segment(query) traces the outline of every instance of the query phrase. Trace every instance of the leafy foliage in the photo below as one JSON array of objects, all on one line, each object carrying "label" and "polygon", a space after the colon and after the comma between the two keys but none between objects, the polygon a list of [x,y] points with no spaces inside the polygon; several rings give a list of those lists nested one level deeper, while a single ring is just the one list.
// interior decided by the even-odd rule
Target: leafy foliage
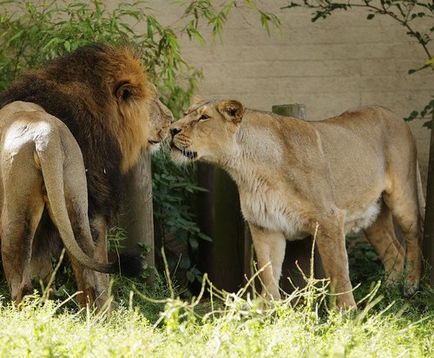
[{"label": "leafy foliage", "polygon": [[[165,248],[170,268],[175,271],[179,269],[186,272],[187,278],[190,282],[200,278],[188,252],[197,250],[199,244],[199,240],[210,240],[210,238],[201,232],[195,220],[196,218],[192,211],[193,196],[196,192],[204,190],[194,183],[194,167],[184,167],[178,166],[169,160],[167,152],[161,151],[155,155],[155,159],[153,163],[154,172],[153,177],[154,213],[157,236],[161,238],[163,242],[161,243]],[[176,250],[179,245],[188,253],[180,254],[179,250]],[[184,180],[188,178],[191,180]]]}]

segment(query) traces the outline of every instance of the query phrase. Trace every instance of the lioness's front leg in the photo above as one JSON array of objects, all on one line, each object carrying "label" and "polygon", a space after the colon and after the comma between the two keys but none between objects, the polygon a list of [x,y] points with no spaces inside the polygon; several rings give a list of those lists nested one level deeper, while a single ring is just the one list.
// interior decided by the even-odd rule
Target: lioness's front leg
[{"label": "lioness's front leg", "polygon": [[260,274],[263,287],[262,292],[262,296],[274,299],[280,299],[279,284],[285,252],[286,241],[284,235],[280,232],[271,231],[257,226],[253,224],[249,223],[251,233],[254,247],[258,262],[259,269],[264,269]]},{"label": "lioness's front leg", "polygon": [[323,267],[326,277],[330,279],[331,292],[336,295],[336,302],[338,307],[343,308],[348,308],[357,307],[352,292],[352,287],[349,275],[348,257],[345,245],[345,239],[343,218],[338,215],[324,218],[318,222],[318,230],[316,232],[316,243],[320,254]]}]

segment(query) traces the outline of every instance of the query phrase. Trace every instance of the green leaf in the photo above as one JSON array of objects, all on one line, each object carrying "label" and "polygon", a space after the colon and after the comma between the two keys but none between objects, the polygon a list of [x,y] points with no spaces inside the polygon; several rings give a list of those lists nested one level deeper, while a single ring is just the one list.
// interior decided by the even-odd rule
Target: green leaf
[{"label": "green leaf", "polygon": [[189,243],[192,249],[195,250],[197,249],[199,245],[198,240],[197,240],[194,238],[190,238]]},{"label": "green leaf", "polygon": [[64,47],[67,52],[70,52],[71,50],[71,44],[67,39],[64,43]]}]

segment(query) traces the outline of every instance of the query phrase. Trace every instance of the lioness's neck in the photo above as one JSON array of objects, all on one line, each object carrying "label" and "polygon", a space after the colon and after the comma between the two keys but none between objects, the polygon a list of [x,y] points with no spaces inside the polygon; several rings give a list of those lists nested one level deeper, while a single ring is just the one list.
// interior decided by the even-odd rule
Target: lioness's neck
[{"label": "lioness's neck", "polygon": [[293,118],[288,118],[275,115],[273,113],[250,110],[247,110],[244,116],[233,143],[227,152],[221,153],[216,163],[226,170],[240,186],[254,176],[268,177],[283,167],[283,163],[285,159],[285,151],[290,150],[291,142],[288,137],[292,134],[298,135],[305,130],[305,123]]}]

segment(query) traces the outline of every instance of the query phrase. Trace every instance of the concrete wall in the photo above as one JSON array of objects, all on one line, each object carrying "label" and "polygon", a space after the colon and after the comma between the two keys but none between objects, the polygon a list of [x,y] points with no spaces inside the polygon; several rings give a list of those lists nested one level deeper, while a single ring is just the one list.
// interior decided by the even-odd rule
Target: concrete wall
[{"label": "concrete wall", "polygon": [[[377,104],[388,107],[404,118],[413,110],[422,108],[434,93],[434,76],[429,70],[408,76],[407,70],[419,66],[426,57],[420,46],[411,41],[402,27],[387,18],[366,20],[366,13],[362,11],[341,12],[324,21],[313,24],[310,20],[310,9],[279,10],[287,1],[264,2],[264,7],[271,9],[280,16],[282,23],[281,32],[275,30],[270,37],[260,26],[259,18],[246,9],[237,9],[231,16],[225,28],[223,42],[213,41],[209,35],[204,47],[183,37],[182,42],[185,56],[191,63],[203,69],[204,78],[200,85],[200,94],[207,97],[239,99],[249,107],[269,111],[273,104],[302,103],[306,105],[308,119],[321,119],[338,114],[351,107],[373,104]],[[153,1],[148,4],[163,23],[174,24],[180,13],[179,8],[170,1]],[[429,131],[421,127],[423,121],[414,121],[411,125],[417,139],[420,159],[425,175],[428,152]]]}]

